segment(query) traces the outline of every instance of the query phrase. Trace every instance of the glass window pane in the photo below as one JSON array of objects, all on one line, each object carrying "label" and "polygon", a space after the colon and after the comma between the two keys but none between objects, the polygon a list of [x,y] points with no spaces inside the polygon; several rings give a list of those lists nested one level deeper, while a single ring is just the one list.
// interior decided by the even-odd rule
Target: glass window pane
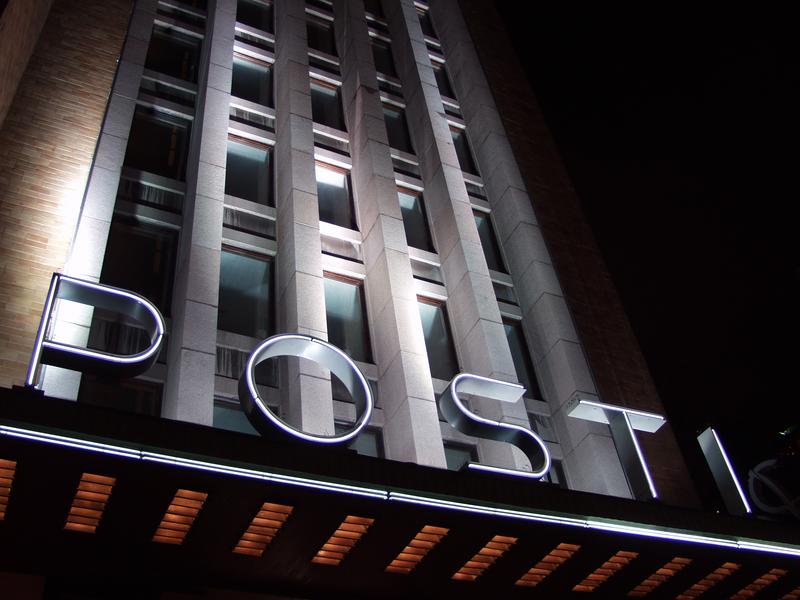
[{"label": "glass window pane", "polygon": [[307,22],[308,47],[333,56],[337,56],[335,44],[334,33],[332,25],[324,24],[314,21]]},{"label": "glass window pane", "polygon": [[367,323],[364,297],[362,287],[357,284],[326,277],[324,283],[328,336],[329,341],[341,349],[354,360],[367,363],[372,362],[371,348]]},{"label": "glass window pane", "polygon": [[311,85],[312,115],[314,122],[345,132],[345,126],[342,113],[338,87],[332,87],[320,84],[312,80]]},{"label": "glass window pane", "polygon": [[269,149],[229,140],[227,150],[225,193],[237,197],[268,206],[272,206],[272,171],[270,161],[270,153]]},{"label": "glass window pane", "polygon": [[213,409],[213,427],[254,435],[259,435],[250,422],[245,414],[237,404],[229,403],[215,402]]},{"label": "glass window pane", "polygon": [[320,220],[350,229],[356,229],[347,173],[317,164],[315,169],[317,188]]},{"label": "glass window pane", "polygon": [[[384,453],[382,435],[380,430],[366,426],[353,441],[349,443],[348,447],[361,455],[384,458]],[[334,422],[336,434],[342,434],[352,429],[353,425],[349,423],[338,422]]]},{"label": "glass window pane", "polygon": [[451,133],[460,166],[463,171],[475,175],[479,175],[471,153],[465,131],[455,128],[451,128]]},{"label": "glass window pane", "polygon": [[401,109],[390,108],[384,105],[383,109],[389,144],[393,148],[410,153],[414,153],[410,138],[408,129],[403,110]]},{"label": "glass window pane", "polygon": [[551,467],[548,472],[541,480],[557,485],[562,488],[567,489],[567,483],[565,474],[561,460],[552,459],[551,463]]},{"label": "glass window pane", "polygon": [[422,323],[429,363],[432,377],[444,380],[449,380],[459,372],[459,368],[444,305],[434,304],[418,300],[418,306]]},{"label": "glass window pane", "polygon": [[430,37],[437,38],[429,13],[427,11],[423,11],[419,10],[418,15],[419,20],[422,30],[423,34]]},{"label": "glass window pane", "polygon": [[237,9],[236,20],[241,23],[267,32],[273,32],[273,27],[272,6],[263,4],[252,0],[238,0]]},{"label": "glass window pane", "polygon": [[518,378],[520,382],[526,389],[525,396],[531,398],[542,400],[542,396],[532,361],[527,347],[522,329],[521,322],[503,319],[503,323],[507,339]]},{"label": "glass window pane", "polygon": [[200,39],[183,34],[171,28],[155,26],[153,30],[145,63],[145,68],[176,78],[196,83],[200,46]]},{"label": "glass window pane", "polygon": [[168,229],[115,216],[111,225],[100,281],[106,284],[129,290],[140,294],[154,303],[164,316],[170,316],[171,298],[177,247],[177,232]]},{"label": "glass window pane", "polygon": [[448,469],[457,471],[470,462],[477,462],[477,457],[474,447],[445,442],[444,445],[445,456]]},{"label": "glass window pane", "polygon": [[371,14],[377,17],[384,17],[380,0],[365,0],[364,3],[366,12]]},{"label": "glass window pane", "polygon": [[386,42],[376,39],[372,39],[372,51],[376,69],[380,73],[395,77],[397,76],[392,56],[391,47]]},{"label": "glass window pane", "polygon": [[232,83],[231,94],[236,97],[262,105],[272,107],[272,69],[267,65],[234,57],[233,62]]},{"label": "glass window pane", "polygon": [[552,421],[550,417],[533,413],[528,413],[528,418],[532,429],[545,441],[553,442],[557,443],[558,441]]},{"label": "glass window pane", "polygon": [[450,84],[444,65],[433,63],[434,74],[441,95],[446,96],[452,99],[456,99],[454,92]]},{"label": "glass window pane", "polygon": [[150,108],[137,106],[135,110],[124,161],[125,166],[182,181],[185,181],[186,164],[189,136],[189,124],[186,120],[159,112]]},{"label": "glass window pane", "polygon": [[272,311],[274,290],[273,286],[272,261],[226,251],[221,253],[218,317],[218,329],[260,339],[264,339],[272,334],[274,328]]},{"label": "glass window pane", "polygon": [[432,243],[421,194],[413,194],[403,191],[398,191],[398,199],[401,207],[403,222],[407,240],[409,246],[431,252],[435,251]]},{"label": "glass window pane", "polygon": [[488,268],[500,272],[506,272],[498,243],[489,215],[474,210],[474,218],[478,231]]}]

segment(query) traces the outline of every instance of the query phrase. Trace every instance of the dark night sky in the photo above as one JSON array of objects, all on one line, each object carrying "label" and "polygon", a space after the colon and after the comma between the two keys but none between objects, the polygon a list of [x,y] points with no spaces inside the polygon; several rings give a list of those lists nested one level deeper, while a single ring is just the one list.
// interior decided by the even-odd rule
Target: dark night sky
[{"label": "dark night sky", "polygon": [[701,22],[696,16],[559,14],[530,5],[521,16],[521,3],[498,3],[582,202],[674,425],[682,437],[682,446],[696,448],[692,435],[711,423],[718,427],[740,470],[774,454],[778,431],[798,422],[800,321],[797,301],[800,285],[797,226],[800,215],[797,192],[800,91],[797,36],[789,29],[789,15],[731,15]]}]

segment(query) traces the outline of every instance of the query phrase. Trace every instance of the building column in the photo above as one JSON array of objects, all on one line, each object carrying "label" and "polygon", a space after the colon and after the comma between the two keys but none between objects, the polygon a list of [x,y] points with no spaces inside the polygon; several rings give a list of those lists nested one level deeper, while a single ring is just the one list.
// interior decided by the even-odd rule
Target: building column
[{"label": "building column", "polygon": [[198,87],[198,96],[187,165],[187,183],[172,305],[172,326],[168,344],[168,372],[161,415],[168,418],[208,425],[213,425],[214,378],[216,355],[216,333],[227,138],[236,0],[211,0],[208,7],[209,20],[207,24]]},{"label": "building column", "polygon": [[[68,260],[64,269],[64,274],[95,282],[99,281],[127,144],[157,6],[156,0],[138,0],[134,9],[97,146]],[[91,306],[61,302],[56,314],[51,338],[84,347],[88,341],[93,311]],[[46,365],[43,369],[42,387],[49,396],[77,400],[82,373]]]},{"label": "building column", "polygon": [[383,433],[387,458],[444,468],[446,463],[412,272],[371,48],[362,0],[343,0],[335,4],[337,42],[343,66],[342,99],[349,133],[356,209],[363,240],[362,248],[366,272],[365,289],[375,345],[374,354],[379,376],[378,392],[385,419]]},{"label": "building column", "polygon": [[[277,287],[279,331],[307,334],[327,340],[327,328],[315,170],[305,6],[304,2],[289,1],[274,3],[276,21],[275,68],[276,142],[275,147],[277,226]],[[283,415],[288,422],[306,432],[321,435],[334,435],[330,374],[309,361],[292,357],[281,371]]]},{"label": "building column", "polygon": [[597,399],[597,390],[531,202],[479,60],[456,0],[432,0],[430,9],[447,59],[447,67],[464,116],[474,152],[482,170],[484,184],[491,206],[499,241],[507,259],[523,318],[523,326],[544,394],[550,406],[562,448],[570,488],[629,498],[630,493],[608,426],[568,417],[564,409],[568,401],[576,395],[589,399]]},{"label": "building column", "polygon": [[[389,25],[394,40],[398,71],[408,93],[406,115],[414,137],[424,183],[426,202],[448,295],[447,307],[462,371],[510,382],[517,382],[516,374],[468,195],[413,0],[403,0],[397,3],[385,3]],[[474,397],[470,407],[482,416],[500,421],[528,427],[527,414],[522,400],[512,404]],[[518,449],[508,444],[482,441],[478,445],[481,462],[509,468],[530,469],[528,461]]]}]

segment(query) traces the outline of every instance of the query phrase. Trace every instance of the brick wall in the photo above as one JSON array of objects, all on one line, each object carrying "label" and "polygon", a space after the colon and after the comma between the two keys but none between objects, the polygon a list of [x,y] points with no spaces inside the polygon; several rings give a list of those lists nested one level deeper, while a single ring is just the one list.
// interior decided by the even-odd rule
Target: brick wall
[{"label": "brick wall", "polygon": [[[499,18],[489,2],[482,0],[460,0],[462,10],[491,88],[555,266],[602,399],[606,402],[664,414],[664,410],[645,360],[576,194],[545,123],[544,118]],[[639,434],[660,495],[667,504],[698,506],[699,500],[671,428],[668,424],[655,434]]]},{"label": "brick wall", "polygon": [[51,274],[64,266],[80,208],[83,192],[128,22],[132,0],[55,0],[0,132],[0,318],[0,385],[22,384]]},{"label": "brick wall", "polygon": [[0,83],[0,126],[1,126],[11,106],[16,90],[44,24],[53,0],[13,0],[9,2],[0,2]]}]

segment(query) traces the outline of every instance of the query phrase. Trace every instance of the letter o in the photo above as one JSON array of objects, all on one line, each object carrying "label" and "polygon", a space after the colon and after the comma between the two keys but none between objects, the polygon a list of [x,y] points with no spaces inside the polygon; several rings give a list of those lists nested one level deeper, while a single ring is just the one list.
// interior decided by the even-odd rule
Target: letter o
[{"label": "letter o", "polygon": [[[265,340],[251,353],[244,372],[239,380],[238,389],[239,400],[244,411],[260,431],[276,431],[294,438],[317,443],[338,444],[349,441],[356,437],[369,421],[372,415],[374,402],[369,384],[357,366],[342,350],[327,342],[310,336],[297,334],[278,334]],[[336,375],[348,391],[355,404],[357,418],[354,428],[340,435],[326,436],[310,434],[289,425],[272,412],[260,396],[255,381],[255,367],[265,360],[281,356],[290,356],[308,359],[330,370],[332,374]]]}]

